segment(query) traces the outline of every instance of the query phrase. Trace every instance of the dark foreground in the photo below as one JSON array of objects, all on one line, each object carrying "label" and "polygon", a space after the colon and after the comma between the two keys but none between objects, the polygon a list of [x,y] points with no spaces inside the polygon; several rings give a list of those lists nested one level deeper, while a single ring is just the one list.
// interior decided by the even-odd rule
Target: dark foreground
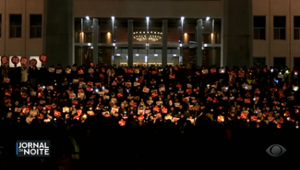
[{"label": "dark foreground", "polygon": [[[260,169],[264,168],[271,169],[292,169],[299,167],[300,149],[299,130],[289,126],[289,124],[284,124],[280,130],[270,125],[262,126],[258,129],[250,127],[242,128],[239,121],[233,122],[225,126],[215,124],[205,117],[198,118],[196,126],[185,127],[184,133],[171,123],[162,123],[140,127],[134,122],[128,124],[124,127],[120,127],[117,120],[113,118],[93,117],[84,124],[75,124],[68,129],[65,124],[34,124],[30,125],[19,123],[8,124],[4,121],[1,122],[1,145],[5,147],[2,151],[0,162],[1,168],[7,170],[27,169],[34,170],[54,170],[59,169],[54,160],[62,160],[70,157],[72,148],[67,136],[75,137],[80,146],[80,159],[72,161],[73,169],[93,170],[95,169],[116,170],[125,169],[131,170],[140,169],[144,170],[163,169],[222,169],[233,168],[246,169],[251,168]],[[20,139],[39,140],[51,140],[51,158],[45,158],[43,164],[39,158],[16,158],[15,153],[15,142]],[[273,144],[281,144],[287,151],[280,157],[275,158],[270,156],[266,153],[266,149]]]}]

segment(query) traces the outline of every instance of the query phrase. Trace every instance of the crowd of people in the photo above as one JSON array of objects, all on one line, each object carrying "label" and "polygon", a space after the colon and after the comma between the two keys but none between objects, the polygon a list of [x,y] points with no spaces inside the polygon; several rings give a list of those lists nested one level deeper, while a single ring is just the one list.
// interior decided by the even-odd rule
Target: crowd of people
[{"label": "crowd of people", "polygon": [[273,123],[279,128],[284,121],[292,121],[298,129],[298,122],[299,108],[295,99],[298,95],[298,70],[278,69],[264,67],[260,68],[236,68],[232,69],[211,67],[186,68],[182,65],[173,67],[157,68],[153,66],[148,68],[140,67],[129,68],[112,66],[107,68],[96,66],[85,67],[85,66],[78,67],[74,65],[64,69],[60,65],[46,69],[43,65],[40,69],[34,68],[26,69],[26,67],[18,68],[1,67],[1,75],[3,79],[1,92],[1,119],[24,120],[28,123],[34,121],[43,122],[62,121],[66,123],[76,121],[84,122],[88,116],[101,115],[107,117],[112,116],[118,118],[120,126],[124,126],[127,119],[135,119],[141,126],[148,123],[154,123],[160,121],[170,121],[183,128],[186,124],[195,125],[195,121],[199,116],[204,115],[219,123],[226,123],[234,119],[243,119],[246,125],[254,121],[258,127],[260,122]]},{"label": "crowd of people", "polygon": [[[155,133],[156,127],[163,124],[171,125],[176,133],[182,134],[191,133],[197,130],[197,127],[210,126],[210,124],[200,122],[211,121],[213,126],[219,127],[232,126],[231,122],[238,122],[238,126],[244,129],[251,128],[255,129],[267,126],[279,130],[285,126],[291,129],[299,128],[299,115],[300,95],[298,90],[299,86],[299,69],[261,67],[236,67],[232,69],[220,67],[205,67],[167,66],[163,68],[152,66],[148,67],[138,66],[131,67],[119,66],[102,67],[91,63],[91,66],[79,66],[75,65],[64,68],[61,65],[37,68],[33,67],[28,68],[24,66],[12,68],[1,66],[1,110],[0,114],[1,120],[6,125],[12,122],[28,124],[52,124],[63,125],[66,129],[79,124],[90,124],[90,120],[96,117],[102,120],[115,120],[120,127],[153,127]],[[231,139],[232,133],[227,131],[225,137]]]}]

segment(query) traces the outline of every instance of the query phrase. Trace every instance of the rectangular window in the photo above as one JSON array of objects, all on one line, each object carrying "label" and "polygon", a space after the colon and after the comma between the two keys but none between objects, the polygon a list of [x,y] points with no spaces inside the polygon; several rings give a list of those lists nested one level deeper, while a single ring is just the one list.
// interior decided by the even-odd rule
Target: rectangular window
[{"label": "rectangular window", "polygon": [[274,61],[273,59],[274,63],[274,67],[280,69],[280,68],[284,68],[286,65],[286,57],[274,57]]},{"label": "rectangular window", "polygon": [[20,14],[10,14],[10,19],[9,17],[10,23],[10,29],[9,34],[10,32],[10,38],[21,38],[22,36],[22,15]]},{"label": "rectangular window", "polygon": [[41,38],[42,36],[42,15],[40,14],[31,14],[30,17],[30,38]]},{"label": "rectangular window", "polygon": [[294,68],[295,68],[299,69],[300,63],[300,57],[294,57]]},{"label": "rectangular window", "polygon": [[277,40],[285,40],[286,38],[286,17],[284,16],[274,16],[274,21],[273,19],[274,26],[273,24],[274,30],[274,39]]},{"label": "rectangular window", "polygon": [[300,16],[294,16],[294,39],[296,40],[300,40]]},{"label": "rectangular window", "polygon": [[253,19],[253,31],[254,39],[261,40],[265,40],[266,38],[266,17],[264,16],[254,16]]},{"label": "rectangular window", "polygon": [[255,67],[259,67],[267,65],[266,64],[266,57],[253,57],[253,64]]},{"label": "rectangular window", "polygon": [[2,28],[1,30],[2,26],[2,15],[0,13],[0,39],[1,37],[1,32]]}]

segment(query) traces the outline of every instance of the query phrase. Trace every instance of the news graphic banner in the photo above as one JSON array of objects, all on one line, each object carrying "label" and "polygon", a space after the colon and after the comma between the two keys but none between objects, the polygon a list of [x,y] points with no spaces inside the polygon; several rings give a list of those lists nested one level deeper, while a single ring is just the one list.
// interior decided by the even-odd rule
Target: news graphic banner
[{"label": "news graphic banner", "polygon": [[16,143],[16,153],[17,157],[50,157],[50,140],[18,140]]}]

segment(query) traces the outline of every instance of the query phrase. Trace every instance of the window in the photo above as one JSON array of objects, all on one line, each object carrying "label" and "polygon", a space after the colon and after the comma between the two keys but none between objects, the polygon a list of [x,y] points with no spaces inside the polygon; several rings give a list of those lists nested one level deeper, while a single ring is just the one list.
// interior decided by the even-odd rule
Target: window
[{"label": "window", "polygon": [[40,14],[31,14],[30,17],[30,38],[41,38],[42,36],[42,15]]},{"label": "window", "polygon": [[273,19],[274,25],[274,39],[277,40],[285,40],[286,38],[286,17],[284,16],[274,16],[274,21]]},{"label": "window", "polygon": [[0,39],[1,37],[1,32],[2,28],[1,30],[2,24],[2,15],[0,13]]},{"label": "window", "polygon": [[286,57],[274,57],[274,67],[279,69],[280,68],[284,68],[286,65]]},{"label": "window", "polygon": [[300,40],[300,16],[294,16],[294,39],[296,40]]},{"label": "window", "polygon": [[10,38],[21,38],[22,36],[22,15],[20,14],[10,14]]},{"label": "window", "polygon": [[299,69],[300,63],[300,57],[294,57],[294,68],[295,68]]},{"label": "window", "polygon": [[254,39],[261,40],[265,40],[266,38],[266,17],[264,16],[254,16],[253,21],[253,26],[254,34],[253,32],[254,38]]},{"label": "window", "polygon": [[267,65],[266,64],[266,57],[253,57],[253,64],[255,67],[259,67]]}]

